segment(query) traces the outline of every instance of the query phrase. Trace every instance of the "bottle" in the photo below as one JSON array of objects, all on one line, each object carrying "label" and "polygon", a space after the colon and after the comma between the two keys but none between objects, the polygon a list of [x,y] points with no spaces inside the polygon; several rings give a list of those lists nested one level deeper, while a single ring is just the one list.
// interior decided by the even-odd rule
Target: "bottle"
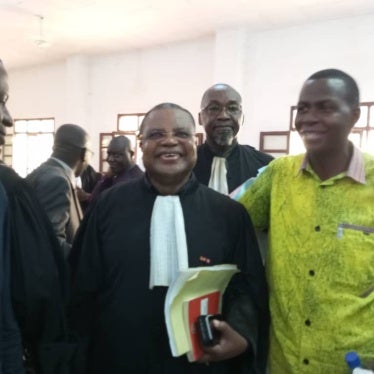
[{"label": "bottle", "polygon": [[352,351],[353,352],[348,352],[345,356],[345,360],[348,366],[352,371],[352,374],[374,374],[374,372],[370,370],[365,369],[361,367],[361,362],[360,358],[357,353]]}]

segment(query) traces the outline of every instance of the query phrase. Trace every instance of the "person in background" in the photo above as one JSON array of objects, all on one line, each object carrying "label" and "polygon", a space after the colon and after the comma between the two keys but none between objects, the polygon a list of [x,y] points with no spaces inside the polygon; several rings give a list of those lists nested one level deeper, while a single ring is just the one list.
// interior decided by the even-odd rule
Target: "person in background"
[{"label": "person in background", "polygon": [[256,177],[258,170],[269,163],[274,157],[258,151],[250,145],[240,145],[237,140],[237,136],[240,126],[243,122],[242,101],[240,94],[233,88],[229,85],[220,83],[214,85],[207,90],[204,94],[201,101],[201,110],[199,114],[199,122],[204,128],[206,135],[206,140],[204,144],[198,146],[197,161],[194,172],[198,180],[202,183],[224,194],[228,194],[247,180],[252,177]]},{"label": "person in background", "polygon": [[[71,312],[72,327],[87,346],[87,368],[81,367],[75,373],[148,374],[193,374],[264,373],[267,359],[268,324],[267,287],[257,243],[250,219],[242,206],[228,197],[198,183],[192,172],[196,159],[195,124],[191,113],[176,104],[166,103],[155,106],[146,114],[140,128],[140,146],[143,152],[143,162],[146,172],[143,177],[115,186],[100,197],[79,231],[70,260],[73,276],[73,292]],[[164,318],[164,301],[168,286],[180,268],[203,266],[208,259],[211,265],[226,263],[236,264],[241,271],[230,281],[223,303],[224,321],[215,321],[215,328],[220,334],[220,341],[215,347],[205,347],[205,354],[200,363],[189,363],[186,356],[172,358]]]},{"label": "person in background", "polygon": [[78,197],[83,213],[85,213],[91,201],[92,197],[92,193],[97,183],[101,180],[102,176],[101,173],[97,172],[91,165],[88,165],[77,179],[77,191]]},{"label": "person in background", "polygon": [[[0,163],[0,322],[0,373],[23,374],[27,372],[39,374],[46,373],[67,374],[76,345],[68,343],[65,315],[65,308],[67,300],[67,272],[59,244],[49,221],[33,192],[23,179],[16,174],[13,169]],[[6,127],[12,127],[13,122],[6,105],[8,98],[8,75],[0,59],[0,147],[5,143]]]},{"label": "person in background", "polygon": [[266,263],[270,295],[271,320],[270,372],[279,374],[346,373],[347,369],[344,357],[348,351],[356,350],[364,362],[374,359],[374,207],[374,157],[359,150],[349,141],[348,136],[360,116],[359,89],[354,79],[343,71],[335,69],[328,69],[314,73],[305,81],[299,96],[295,126],[305,145],[306,154],[283,157],[273,161],[257,179],[240,200],[250,214],[255,226],[259,228],[269,228],[269,250]]},{"label": "person in background", "polygon": [[64,124],[58,128],[55,135],[53,148],[53,152],[50,158],[30,173],[25,179],[34,190],[40,202],[48,216],[52,224],[63,251],[65,258],[68,257],[74,237],[83,216],[76,190],[76,179],[83,171],[90,161],[91,155],[89,136],[84,129],[77,125],[73,124]]},{"label": "person in background", "polygon": [[134,153],[132,149],[130,140],[125,136],[116,136],[110,142],[107,151],[107,161],[109,165],[109,170],[106,174],[97,184],[92,193],[92,201],[95,201],[100,194],[105,190],[119,183],[126,182],[139,177],[143,176],[143,171],[135,164],[133,159]]}]

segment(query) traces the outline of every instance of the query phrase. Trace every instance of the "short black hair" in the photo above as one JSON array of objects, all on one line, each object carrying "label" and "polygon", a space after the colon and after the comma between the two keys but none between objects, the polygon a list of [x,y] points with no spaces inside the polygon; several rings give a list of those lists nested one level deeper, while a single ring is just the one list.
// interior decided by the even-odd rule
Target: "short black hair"
[{"label": "short black hair", "polygon": [[179,110],[184,112],[189,116],[194,127],[195,129],[195,121],[193,115],[186,109],[177,104],[173,103],[165,102],[166,103],[162,103],[155,106],[146,113],[143,119],[139,128],[139,136],[143,133],[145,125],[146,120],[152,112],[159,110],[166,109]]},{"label": "short black hair", "polygon": [[89,139],[88,133],[81,127],[75,124],[62,124],[57,130],[54,137],[54,143],[53,150],[58,149],[62,147],[64,148],[68,147],[83,148],[87,148],[87,143]]},{"label": "short black hair", "polygon": [[311,75],[307,80],[328,79],[338,79],[344,82],[346,89],[346,99],[349,104],[354,108],[359,106],[360,98],[359,89],[357,84],[355,80],[348,74],[338,69],[326,69],[317,72]]}]

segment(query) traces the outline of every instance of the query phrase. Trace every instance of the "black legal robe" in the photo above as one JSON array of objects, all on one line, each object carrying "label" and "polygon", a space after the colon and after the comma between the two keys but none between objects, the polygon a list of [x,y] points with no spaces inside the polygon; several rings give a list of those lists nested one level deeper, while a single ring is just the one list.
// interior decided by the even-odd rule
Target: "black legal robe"
[{"label": "black legal robe", "polygon": [[[257,175],[257,170],[266,165],[274,158],[272,156],[258,151],[254,148],[248,145],[235,144],[231,151],[226,156],[227,180],[229,192],[231,192],[237,187],[243,183],[248,179]],[[195,174],[200,183],[208,186],[211,173],[211,167],[214,155],[206,142],[198,147],[197,154],[197,162],[194,169]]]},{"label": "black legal robe", "polygon": [[87,369],[83,368],[84,360],[80,361],[83,366],[77,369],[76,373],[144,374],[243,373],[264,373],[267,350],[268,318],[267,291],[264,272],[255,236],[249,217],[241,205],[222,195],[200,184],[192,177],[179,193],[184,216],[190,267],[203,266],[200,257],[210,258],[212,265],[227,263],[237,264],[242,272],[231,281],[224,298],[224,314],[227,321],[250,342],[251,348],[237,359],[209,365],[187,363],[187,357],[173,358],[170,352],[163,312],[166,287],[149,288],[150,256],[150,222],[153,205],[158,193],[147,181],[146,177],[113,188],[103,193],[81,228],[73,248],[71,259],[73,270],[73,299],[71,311],[72,326],[88,346],[86,359]]},{"label": "black legal robe", "polygon": [[63,258],[61,249],[49,220],[31,189],[22,178],[17,175],[12,169],[4,165],[0,165],[0,181],[5,189],[8,201],[6,216],[7,231],[6,244],[10,249],[10,294],[15,318],[21,334],[23,347],[27,349],[29,362],[36,373],[68,374],[70,369],[70,359],[73,355],[76,344],[68,342],[68,335],[65,312],[68,294],[68,274],[67,265]]}]

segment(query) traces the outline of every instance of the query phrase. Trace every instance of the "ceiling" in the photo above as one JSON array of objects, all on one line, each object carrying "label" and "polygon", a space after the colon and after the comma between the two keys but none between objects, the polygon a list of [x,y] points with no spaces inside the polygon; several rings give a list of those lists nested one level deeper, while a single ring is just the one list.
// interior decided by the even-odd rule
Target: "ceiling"
[{"label": "ceiling", "polygon": [[326,20],[374,13],[374,0],[130,0],[0,0],[0,57],[9,69],[19,68],[61,60],[69,56],[79,54],[98,54],[137,49],[211,35],[218,29],[245,25],[251,30],[261,30],[284,27],[322,20]]}]

